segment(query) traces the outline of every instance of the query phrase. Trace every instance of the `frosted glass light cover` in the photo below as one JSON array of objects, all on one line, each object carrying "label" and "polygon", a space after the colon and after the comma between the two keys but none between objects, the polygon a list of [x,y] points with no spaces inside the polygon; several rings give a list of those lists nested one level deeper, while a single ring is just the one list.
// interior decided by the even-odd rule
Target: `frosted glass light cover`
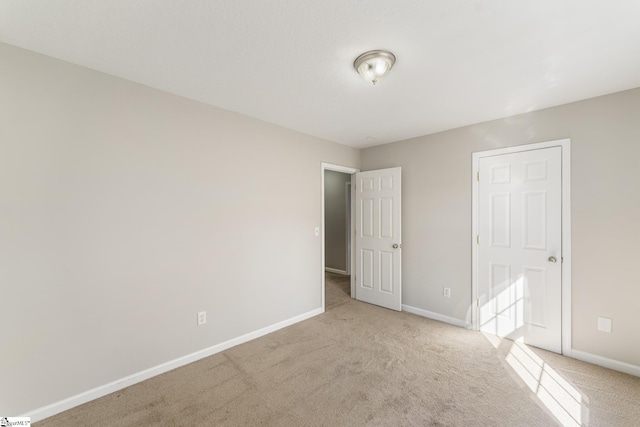
[{"label": "frosted glass light cover", "polygon": [[379,59],[375,60],[368,61],[360,65],[358,72],[360,73],[364,80],[375,84],[384,78],[390,68],[389,64],[384,60]]},{"label": "frosted glass light cover", "polygon": [[375,84],[385,78],[389,71],[395,63],[395,56],[389,52],[383,51],[370,51],[361,55],[355,60],[354,65],[357,71],[365,81]]}]

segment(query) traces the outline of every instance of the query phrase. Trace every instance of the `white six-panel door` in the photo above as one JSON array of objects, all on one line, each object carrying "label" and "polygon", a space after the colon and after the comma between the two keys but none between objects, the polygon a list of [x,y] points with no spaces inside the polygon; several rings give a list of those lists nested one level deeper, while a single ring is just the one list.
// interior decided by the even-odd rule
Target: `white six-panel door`
[{"label": "white six-panel door", "polygon": [[356,232],[356,299],[373,304],[400,311],[401,307],[401,167],[365,172],[355,174]]},{"label": "white six-panel door", "polygon": [[562,255],[562,229],[562,170],[561,147],[548,148],[479,158],[478,208],[478,305],[479,327],[481,331],[516,340],[538,347],[560,353],[562,349],[561,291]]}]

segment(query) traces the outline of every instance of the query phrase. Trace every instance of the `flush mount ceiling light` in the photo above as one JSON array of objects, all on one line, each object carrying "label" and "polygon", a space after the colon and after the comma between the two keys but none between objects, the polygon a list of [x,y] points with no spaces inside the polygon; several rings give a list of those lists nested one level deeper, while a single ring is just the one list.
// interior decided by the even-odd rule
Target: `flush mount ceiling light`
[{"label": "flush mount ceiling light", "polygon": [[386,77],[388,73],[393,66],[396,60],[395,56],[391,52],[380,50],[373,50],[361,54],[354,62],[354,67],[366,82],[370,82],[374,85]]}]

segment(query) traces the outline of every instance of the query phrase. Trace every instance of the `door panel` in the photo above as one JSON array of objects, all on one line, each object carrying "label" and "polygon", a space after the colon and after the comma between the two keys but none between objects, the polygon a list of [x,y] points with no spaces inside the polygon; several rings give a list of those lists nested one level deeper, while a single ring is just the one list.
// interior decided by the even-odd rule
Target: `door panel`
[{"label": "door panel", "polygon": [[[543,149],[479,158],[478,219],[479,233],[478,256],[478,272],[479,320],[480,330],[557,352],[561,352],[561,195],[561,147]],[[554,257],[558,262],[550,262]]]},{"label": "door panel", "polygon": [[548,328],[545,316],[545,312],[544,308],[546,303],[548,291],[548,283],[545,269],[527,267],[523,267],[523,287],[526,293],[523,298],[528,302],[528,306],[526,310],[527,316],[526,321],[533,326],[540,328]]},{"label": "door panel", "polygon": [[356,214],[356,299],[373,304],[400,311],[401,305],[401,167],[381,170],[364,172],[355,174]]},{"label": "door panel", "polygon": [[547,232],[546,227],[546,202],[547,196],[546,191],[531,191],[522,193],[523,199],[523,249],[530,249],[546,250],[547,246],[546,241]]},{"label": "door panel", "polygon": [[393,264],[394,266],[394,253],[387,251],[380,251],[380,292],[389,294],[393,294],[394,284],[394,279],[393,275],[394,271]]},{"label": "door panel", "polygon": [[510,248],[510,234],[511,230],[510,225],[510,214],[511,208],[510,193],[498,194],[491,194],[490,216],[491,224],[490,234],[492,247],[499,247]]}]

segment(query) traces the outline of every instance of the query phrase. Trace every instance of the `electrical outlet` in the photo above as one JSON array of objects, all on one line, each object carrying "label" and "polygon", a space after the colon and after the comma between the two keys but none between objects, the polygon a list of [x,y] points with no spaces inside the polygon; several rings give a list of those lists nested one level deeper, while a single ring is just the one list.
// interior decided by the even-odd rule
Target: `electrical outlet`
[{"label": "electrical outlet", "polygon": [[599,317],[598,320],[598,331],[606,332],[607,333],[611,333],[612,331],[612,319],[603,317]]},{"label": "electrical outlet", "polygon": [[443,290],[443,296],[449,298],[451,297],[451,289],[447,287],[444,287]]},{"label": "electrical outlet", "polygon": [[202,311],[197,314],[197,325],[200,326],[206,324],[206,311]]}]

